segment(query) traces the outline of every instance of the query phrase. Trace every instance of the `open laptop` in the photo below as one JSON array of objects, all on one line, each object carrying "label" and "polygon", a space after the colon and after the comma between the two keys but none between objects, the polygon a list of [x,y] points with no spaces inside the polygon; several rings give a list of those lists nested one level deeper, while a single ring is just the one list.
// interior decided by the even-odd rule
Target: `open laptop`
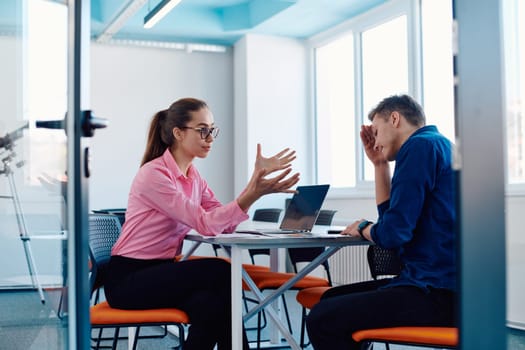
[{"label": "open laptop", "polygon": [[319,185],[298,186],[285,211],[284,216],[278,229],[237,230],[237,232],[242,233],[265,234],[279,234],[305,232],[310,232],[314,226],[329,188],[328,184]]}]

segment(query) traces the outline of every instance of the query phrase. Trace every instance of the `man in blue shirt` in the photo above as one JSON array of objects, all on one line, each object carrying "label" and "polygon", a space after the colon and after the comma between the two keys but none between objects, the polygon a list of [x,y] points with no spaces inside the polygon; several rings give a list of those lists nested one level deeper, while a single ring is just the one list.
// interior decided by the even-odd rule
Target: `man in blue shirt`
[{"label": "man in blue shirt", "polygon": [[[343,233],[354,236],[359,235],[381,247],[396,250],[402,263],[402,269],[397,277],[336,287],[326,292],[319,303],[312,309],[307,319],[307,328],[314,350],[359,349],[359,345],[352,340],[352,333],[358,330],[399,326],[451,326],[455,324],[456,280],[455,237],[455,199],[454,172],[452,168],[452,144],[433,126],[426,126],[425,115],[420,105],[408,95],[396,95],[384,99],[369,114],[372,125],[362,126],[360,135],[367,156],[374,165],[376,200],[379,215],[376,224],[366,220],[359,220],[347,226]],[[389,164],[395,160],[395,169],[391,179]]]}]

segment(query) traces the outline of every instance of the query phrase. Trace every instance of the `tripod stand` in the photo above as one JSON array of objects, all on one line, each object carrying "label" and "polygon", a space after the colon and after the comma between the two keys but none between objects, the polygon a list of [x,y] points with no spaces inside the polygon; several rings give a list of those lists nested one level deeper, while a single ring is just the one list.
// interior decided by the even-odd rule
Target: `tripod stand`
[{"label": "tripod stand", "polygon": [[[3,167],[0,171],[0,175],[5,174],[8,179],[11,195],[9,196],[0,196],[0,198],[12,199],[15,211],[17,222],[19,229],[19,235],[23,245],[25,253],[29,271],[33,286],[37,288],[41,301],[44,305],[45,299],[42,287],[39,281],[35,262],[32,253],[30,242],[31,238],[28,234],[27,226],[18,195],[16,185],[14,180],[13,171],[11,167],[11,163],[16,154],[14,153],[12,149],[8,149],[8,155],[2,159]],[[22,161],[15,164],[18,168],[24,165]]]}]

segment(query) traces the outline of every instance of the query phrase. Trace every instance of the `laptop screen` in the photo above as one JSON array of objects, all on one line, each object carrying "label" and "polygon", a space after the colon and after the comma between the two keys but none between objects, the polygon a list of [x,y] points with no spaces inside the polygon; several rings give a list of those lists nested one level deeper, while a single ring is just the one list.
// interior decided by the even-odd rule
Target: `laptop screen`
[{"label": "laptop screen", "polygon": [[297,191],[293,196],[286,210],[279,229],[289,230],[310,231],[314,225],[323,203],[329,188],[328,184],[323,185],[297,186]]}]

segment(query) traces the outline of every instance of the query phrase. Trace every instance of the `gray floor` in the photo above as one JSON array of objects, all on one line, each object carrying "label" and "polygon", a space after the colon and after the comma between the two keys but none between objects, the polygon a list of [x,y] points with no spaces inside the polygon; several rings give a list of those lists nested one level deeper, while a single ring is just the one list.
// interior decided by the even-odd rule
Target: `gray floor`
[{"label": "gray floor", "polygon": [[[13,290],[0,290],[0,350],[54,350],[65,349],[65,325],[57,315],[57,307],[60,294],[56,291],[46,291],[46,305],[41,303],[36,292],[32,290],[17,291]],[[138,344],[138,350],[148,350],[171,349],[179,343],[175,336],[169,335],[163,338],[149,339],[141,339]],[[300,307],[295,301],[295,294],[291,292],[287,295],[288,305],[292,318],[294,338],[299,339],[301,311]],[[525,350],[525,331],[509,329],[507,350]],[[144,334],[151,335],[159,334],[162,329],[156,328],[144,329]],[[127,339],[121,339],[118,345],[119,350],[127,350]],[[410,349],[415,350],[420,348],[401,346],[391,346],[392,350]],[[256,331],[248,331],[249,340],[256,340]],[[247,327],[254,326],[256,322],[256,317],[247,323]],[[262,331],[262,339],[268,339],[267,328]],[[385,348],[381,345],[375,345],[374,350],[381,350]],[[311,346],[306,349],[312,350]]]}]

